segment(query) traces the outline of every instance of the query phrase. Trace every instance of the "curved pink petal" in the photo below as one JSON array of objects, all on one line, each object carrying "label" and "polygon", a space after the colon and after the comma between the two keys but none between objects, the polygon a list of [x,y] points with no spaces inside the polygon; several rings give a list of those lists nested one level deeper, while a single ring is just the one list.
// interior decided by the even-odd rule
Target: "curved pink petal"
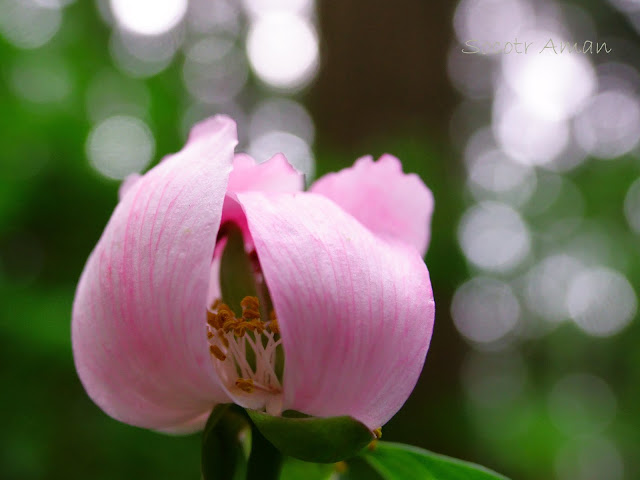
[{"label": "curved pink petal", "polygon": [[430,238],[430,224],[434,206],[434,200],[431,192],[416,174],[403,174],[400,160],[386,153],[376,162],[369,156],[358,159],[352,167],[323,176],[311,186],[310,191],[328,197],[361,222],[373,232],[388,238],[395,238],[414,246],[422,255],[426,254]]},{"label": "curved pink petal", "polygon": [[388,421],[408,398],[420,374],[431,337],[434,318],[434,302],[427,268],[416,250],[398,242],[388,242],[375,235],[334,203],[322,196],[308,193],[292,194],[271,194],[245,193],[237,195],[247,215],[249,227],[279,321],[285,354],[284,389],[284,409],[293,409],[317,416],[351,415],[373,429]]},{"label": "curved pink petal", "polygon": [[267,161],[262,163],[257,163],[253,158],[246,154],[236,154],[233,163],[233,169],[230,176],[227,194],[224,203],[222,224],[229,221],[234,222],[245,234],[250,245],[250,237],[246,235],[247,231],[246,217],[236,199],[236,193],[251,191],[276,192],[289,192],[302,191],[304,187],[304,175],[296,170],[286,159],[283,154],[277,154]]},{"label": "curved pink petal", "polygon": [[126,194],[138,181],[142,176],[137,173],[132,173],[125,178],[120,185],[118,192],[119,201],[126,195]]},{"label": "curved pink petal", "polygon": [[277,154],[268,160],[262,163],[257,163],[253,158],[246,154],[237,154],[234,158],[232,171],[229,180],[228,191],[234,193],[246,191],[256,191],[291,192],[304,190],[304,178],[303,174],[299,172],[288,162],[283,154]]},{"label": "curved pink petal", "polygon": [[73,307],[72,338],[75,362],[81,380],[90,397],[106,412],[118,420],[134,425],[161,430],[194,428],[216,402],[228,401],[218,384],[210,359],[205,330],[207,297],[211,262],[236,141],[235,122],[225,117],[215,117],[197,125],[184,150],[165,159],[139,179],[121,199],[85,267],[78,286]]},{"label": "curved pink petal", "polygon": [[165,428],[155,429],[159,432],[164,433],[171,435],[185,435],[193,433],[199,431],[203,429],[211,413],[210,411],[206,411],[206,412],[197,417],[180,424]]}]

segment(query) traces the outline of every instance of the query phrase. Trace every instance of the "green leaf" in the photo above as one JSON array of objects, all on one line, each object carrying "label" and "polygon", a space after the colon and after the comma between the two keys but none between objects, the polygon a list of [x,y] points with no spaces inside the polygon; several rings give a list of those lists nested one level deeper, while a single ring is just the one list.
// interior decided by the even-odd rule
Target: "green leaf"
[{"label": "green leaf", "polygon": [[333,464],[323,464],[307,462],[290,457],[287,457],[284,461],[280,477],[280,480],[297,480],[301,479],[308,480],[329,480],[334,474],[336,470]]},{"label": "green leaf", "polygon": [[227,240],[222,254],[220,270],[220,284],[222,297],[225,303],[239,316],[242,312],[236,310],[245,296],[258,296],[257,291],[253,266],[250,259],[245,250],[242,232],[235,226],[225,225],[224,230],[227,235]]},{"label": "green leaf", "polygon": [[378,442],[373,450],[366,450],[361,455],[381,476],[385,480],[404,480],[409,479],[432,480],[508,480],[507,478],[482,466],[437,454],[412,446],[387,442]]},{"label": "green leaf", "polygon": [[373,435],[366,426],[352,418],[347,416],[323,418],[305,416],[297,412],[284,412],[282,418],[251,410],[246,410],[251,419],[263,435],[285,455],[309,462],[324,463],[331,463],[340,461],[354,456],[373,439]]},{"label": "green leaf", "polygon": [[209,417],[203,433],[202,442],[202,457],[201,462],[203,480],[245,480],[247,468],[248,447],[250,439],[250,427],[245,417],[230,405],[225,404],[216,406]]}]

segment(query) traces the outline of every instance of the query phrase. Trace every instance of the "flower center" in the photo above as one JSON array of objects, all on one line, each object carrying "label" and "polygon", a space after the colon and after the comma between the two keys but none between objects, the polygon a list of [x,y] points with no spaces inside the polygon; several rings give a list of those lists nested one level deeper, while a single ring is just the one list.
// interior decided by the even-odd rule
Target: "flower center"
[{"label": "flower center", "polygon": [[207,322],[206,329],[211,358],[218,375],[233,397],[243,406],[255,409],[265,409],[269,414],[280,415],[282,407],[282,389],[281,382],[284,359],[277,319],[273,310],[269,313],[269,320],[262,321],[260,305],[257,297],[245,296],[240,303],[242,313],[239,319],[228,305],[217,299],[207,311]]}]

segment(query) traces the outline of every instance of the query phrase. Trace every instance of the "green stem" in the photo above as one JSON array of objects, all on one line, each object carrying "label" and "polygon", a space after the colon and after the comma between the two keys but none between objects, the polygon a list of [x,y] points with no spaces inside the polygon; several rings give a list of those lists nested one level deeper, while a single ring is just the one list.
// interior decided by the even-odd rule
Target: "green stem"
[{"label": "green stem", "polygon": [[282,455],[260,432],[256,426],[252,422],[252,439],[251,452],[247,468],[246,480],[278,480],[280,473],[283,459]]},{"label": "green stem", "polygon": [[244,480],[246,476],[246,456],[241,433],[248,428],[248,421],[243,411],[234,405],[219,405],[214,408],[204,429],[202,440],[202,476],[204,480]]}]

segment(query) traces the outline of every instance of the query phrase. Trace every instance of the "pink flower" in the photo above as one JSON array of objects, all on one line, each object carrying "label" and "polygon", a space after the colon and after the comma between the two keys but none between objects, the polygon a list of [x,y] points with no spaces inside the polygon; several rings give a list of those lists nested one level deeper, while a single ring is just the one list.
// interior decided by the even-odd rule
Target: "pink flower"
[{"label": "pink flower", "polygon": [[[316,416],[351,415],[373,430],[388,421],[406,401],[420,374],[432,333],[434,305],[428,271],[422,259],[427,247],[433,198],[418,176],[403,174],[399,160],[386,154],[375,163],[369,156],[358,160],[353,167],[321,178],[303,193],[303,178],[280,154],[260,165],[246,155],[234,155],[236,128],[232,120],[218,115],[195,126],[184,149],[168,157],[144,175],[128,179],[121,188],[121,199],[81,275],[73,308],[72,337],[76,369],[90,397],[110,416],[129,424],[163,431],[184,432],[201,429],[214,404],[231,402],[276,414],[288,408]],[[254,266],[256,282],[269,290],[263,298],[246,297],[240,306],[220,303],[220,263],[230,224],[242,231],[246,251]]]}]

